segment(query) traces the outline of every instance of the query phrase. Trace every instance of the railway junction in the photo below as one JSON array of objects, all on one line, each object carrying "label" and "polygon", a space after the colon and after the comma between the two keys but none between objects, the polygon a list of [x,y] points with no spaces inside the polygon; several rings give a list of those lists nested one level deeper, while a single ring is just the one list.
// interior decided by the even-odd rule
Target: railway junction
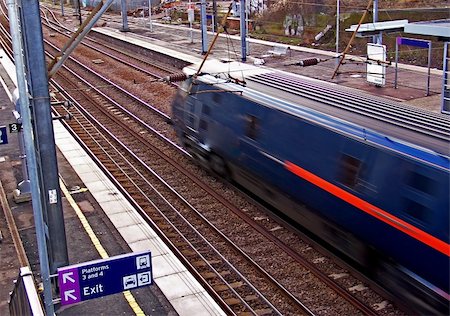
[{"label": "railway junction", "polygon": [[[195,31],[192,44],[189,29],[154,22],[150,31],[141,19],[130,19],[130,32],[120,32],[120,18],[106,15],[104,26],[93,29],[88,46],[115,46],[115,52],[102,49],[95,54],[93,47],[77,49],[73,55],[78,61],[79,72],[66,70],[57,76],[50,89],[59,100],[66,93],[73,93],[73,102],[79,104],[88,98],[99,100],[100,107],[75,105],[71,120],[55,121],[54,126],[69,261],[70,265],[127,253],[151,250],[154,283],[150,286],[85,301],[73,305],[59,306],[61,297],[56,298],[56,313],[62,315],[143,315],[225,315],[247,311],[251,314],[267,315],[280,314],[301,314],[404,315],[410,312],[407,307],[380,295],[376,285],[368,285],[356,271],[349,271],[319,250],[314,249],[289,228],[261,211],[235,190],[192,164],[183,172],[179,166],[186,164],[186,158],[173,139],[173,133],[165,124],[170,118],[167,101],[160,100],[160,94],[169,99],[174,96],[175,86],[164,83],[166,75],[180,72],[184,65],[201,62],[203,57],[199,49],[200,33]],[[327,81],[407,104],[420,110],[439,113],[441,109],[442,71],[432,70],[430,80],[430,95],[426,95],[427,69],[401,64],[397,89],[390,84],[380,87],[368,84],[364,79],[365,64],[356,58],[344,64],[338,77],[331,80],[337,61],[330,53],[293,47],[272,53],[279,44],[249,40],[249,63],[263,63],[267,67]],[[1,241],[0,314],[7,316],[9,295],[21,266],[28,266],[38,279],[40,270],[31,202],[18,201],[15,191],[23,177],[19,136],[9,133],[8,144],[0,146],[0,192],[2,213],[0,217]],[[0,71],[2,80],[0,118],[0,126],[8,126],[14,120],[12,97],[15,87],[15,70],[3,50]],[[56,31],[62,26],[49,26],[43,28],[47,51],[54,56],[67,39]],[[221,36],[209,58],[230,59],[230,41]],[[157,71],[144,64],[137,66],[139,59],[131,56],[140,54],[142,59],[158,59],[162,65]],[[179,198],[180,192],[195,191],[186,195],[187,202],[180,199],[171,206],[163,205],[162,200]],[[305,281],[295,293],[289,281],[289,274]],[[228,225],[217,218],[216,209],[229,212]],[[298,61],[316,59],[323,60],[315,66],[301,67]],[[275,306],[266,297],[264,290],[276,294],[279,304]],[[159,110],[149,114],[141,110],[149,104],[159,105]],[[135,117],[138,123],[133,132],[123,132]],[[63,107],[56,107],[53,115],[64,117],[67,113]],[[257,248],[253,244],[276,244],[273,248]],[[173,177],[189,183],[187,188],[175,183]],[[227,225],[237,227],[248,232],[227,231]],[[298,299],[299,293],[311,292],[306,301]],[[113,156],[122,156],[132,164],[125,165]],[[129,142],[130,151],[118,147],[121,142]],[[266,281],[258,289],[252,278]],[[295,252],[286,246],[293,242],[299,244]],[[108,78],[100,78],[112,71],[112,67],[119,69]],[[388,82],[395,75],[390,67],[387,73]],[[128,56],[117,57],[120,50],[129,51]],[[96,75],[89,74],[83,63],[95,71]],[[67,65],[75,68],[76,60],[68,60]],[[229,263],[234,260],[240,263],[235,265],[245,276]],[[204,242],[197,250],[190,244]],[[213,236],[206,243],[202,234]],[[208,260],[204,259],[217,251],[218,255]],[[171,159],[170,167],[160,161]],[[138,76],[129,64],[142,72]],[[239,208],[245,209],[245,214],[237,215]],[[172,219],[165,224],[158,217]],[[196,213],[201,207],[205,208],[203,215]],[[301,264],[299,253],[306,255]],[[240,39],[231,37],[236,46]],[[204,284],[197,279],[214,281]],[[117,187],[128,187],[127,193]],[[252,258],[242,263],[249,253]],[[93,145],[103,143],[100,150]],[[138,206],[130,200],[140,200]],[[180,256],[192,258],[180,261]],[[171,61],[160,56],[176,58]],[[144,139],[156,129],[157,133]],[[140,212],[152,208],[156,211]],[[211,271],[205,266],[215,266]],[[328,276],[323,281],[319,275]],[[97,126],[89,122],[97,120]],[[187,226],[197,226],[192,230]]]}]

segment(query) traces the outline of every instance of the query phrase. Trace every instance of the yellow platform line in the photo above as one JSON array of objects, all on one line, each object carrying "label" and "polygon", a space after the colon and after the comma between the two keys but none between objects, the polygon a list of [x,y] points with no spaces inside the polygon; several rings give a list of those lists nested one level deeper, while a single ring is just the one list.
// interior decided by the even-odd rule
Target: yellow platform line
[{"label": "yellow platform line", "polygon": [[[102,258],[102,259],[106,259],[110,257],[109,256],[92,229],[87,219],[84,215],[79,207],[69,192],[67,188],[60,178],[60,186],[63,193],[67,200],[75,211],[82,224],[84,228],[91,240],[96,249]],[[125,298],[135,314],[139,316],[143,316],[145,314],[136,301],[134,297],[130,291],[124,291],[123,293]]]}]

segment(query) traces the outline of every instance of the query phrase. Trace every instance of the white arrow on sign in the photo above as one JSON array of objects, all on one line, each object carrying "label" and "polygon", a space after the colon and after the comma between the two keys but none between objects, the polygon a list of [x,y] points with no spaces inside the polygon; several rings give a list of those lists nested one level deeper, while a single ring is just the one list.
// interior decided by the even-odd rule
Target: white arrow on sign
[{"label": "white arrow on sign", "polygon": [[70,297],[73,300],[77,300],[77,297],[71,294],[75,292],[75,290],[67,290],[69,291],[65,291],[64,294],[65,301],[68,301]]},{"label": "white arrow on sign", "polygon": [[63,274],[63,284],[66,284],[68,280],[69,281],[72,283],[75,283],[75,279],[72,278],[73,272],[68,272]]}]

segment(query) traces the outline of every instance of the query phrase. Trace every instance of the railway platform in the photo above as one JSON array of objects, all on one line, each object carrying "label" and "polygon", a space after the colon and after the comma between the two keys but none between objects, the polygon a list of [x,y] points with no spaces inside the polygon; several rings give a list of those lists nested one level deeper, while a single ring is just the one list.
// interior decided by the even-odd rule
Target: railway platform
[{"label": "railway platform", "polygon": [[[75,140],[58,121],[54,126],[63,201],[66,234],[70,265],[126,253],[151,250],[154,285],[130,291],[107,296],[64,307],[56,305],[55,309],[58,315],[133,315],[225,315],[219,307],[156,234],[144,221],[124,197]],[[24,265],[18,258],[16,247],[23,245],[32,273],[39,279],[39,261],[31,202],[15,203],[13,193],[22,177],[18,137],[9,136],[8,144],[0,146],[0,191],[2,199],[0,218],[0,229],[2,233],[0,264],[1,263],[0,315],[9,315],[8,303],[9,293],[13,288],[13,282],[17,279],[20,267]],[[15,120],[12,112],[14,107],[10,99],[15,86],[10,77],[14,75],[10,64],[6,65],[0,65],[0,75],[3,86],[0,90],[0,126],[7,126]],[[15,230],[19,233],[22,245],[15,246],[10,230]],[[7,212],[14,218],[17,227],[11,227],[6,220]]]},{"label": "railway platform", "polygon": [[[64,207],[66,230],[71,264],[100,258],[100,254],[92,242],[93,237],[83,226],[79,213],[84,214],[97,238],[110,256],[148,249],[152,249],[155,281],[157,285],[132,291],[133,298],[126,297],[121,293],[58,309],[58,315],[126,314],[167,315],[222,315],[223,313],[163,243],[158,240],[156,233],[143,224],[139,216],[89,157],[60,125],[55,123],[55,136],[58,148],[58,162],[64,190]],[[337,79],[331,79],[336,63],[333,53],[291,46],[284,55],[276,56],[268,53],[277,44],[250,39],[250,53],[248,64],[264,59],[264,67],[271,67],[359,89],[436,112],[440,111],[440,89],[442,81],[439,71],[433,69],[430,84],[430,95],[426,96],[426,71],[420,67],[400,66],[398,89],[392,87],[393,69],[388,70],[389,85],[379,88],[367,83],[364,76],[365,63],[357,59],[351,60],[344,65]],[[194,63],[200,62],[203,56],[200,51],[200,33],[194,29],[194,42],[190,42],[189,29],[153,22],[153,33],[144,27],[130,26],[131,32],[124,33],[119,31],[119,23],[110,20],[107,27],[95,28],[95,32],[110,36]],[[18,229],[33,272],[39,271],[31,203],[14,203],[12,193],[21,179],[21,162],[17,137],[10,137],[9,144],[0,146],[0,181],[8,206],[18,225]],[[0,228],[3,240],[0,244],[1,283],[0,296],[0,315],[8,315],[7,298],[20,266],[3,211],[0,215]],[[3,79],[3,87],[0,91],[0,126],[6,126],[14,120],[10,95],[13,88],[5,68],[0,67],[0,75]],[[212,54],[213,58],[228,60],[230,44],[222,37]],[[297,65],[298,61],[314,57],[324,59],[317,66],[301,67]],[[237,49],[238,38],[231,37]]]}]

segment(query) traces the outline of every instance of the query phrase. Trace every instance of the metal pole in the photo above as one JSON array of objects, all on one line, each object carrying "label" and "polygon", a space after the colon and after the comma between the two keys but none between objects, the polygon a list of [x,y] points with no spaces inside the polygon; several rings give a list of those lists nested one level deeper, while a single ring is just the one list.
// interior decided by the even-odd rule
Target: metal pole
[{"label": "metal pole", "polygon": [[397,89],[398,71],[398,45],[400,39],[398,36],[396,40],[395,57],[395,75],[394,84],[394,88]]},{"label": "metal pole", "polygon": [[347,54],[356,35],[360,27],[362,22],[365,18],[368,12],[370,7],[372,4],[373,0],[370,0],[360,20],[347,45],[343,52],[342,56],[341,56],[338,64],[335,69],[331,79],[335,79],[334,78],[337,74],[340,66],[343,62],[345,58],[346,54]]},{"label": "metal pole", "polygon": [[336,13],[336,64],[339,63],[339,59],[337,58],[339,55],[339,40],[340,22],[340,0],[337,0]]},{"label": "metal pole", "polygon": [[241,3],[240,10],[240,26],[241,46],[241,58],[242,62],[246,62],[247,51],[246,36],[246,12],[245,8],[246,2],[245,0],[240,0],[240,5]]},{"label": "metal pole", "polygon": [[[62,65],[65,61],[70,55],[70,54],[77,46],[100,18],[103,13],[107,10],[114,0],[108,0],[102,7],[97,11],[90,21],[88,17],[85,22],[89,21],[87,25],[83,29],[80,33],[67,48],[63,55],[58,60],[54,66],[49,70],[48,77],[52,77]],[[97,6],[91,14],[98,8]]]},{"label": "metal pole", "polygon": [[[18,129],[18,137],[20,149],[20,153],[21,153],[20,157],[22,161],[22,170],[23,180],[18,183],[17,187],[19,191],[19,196],[13,195],[17,203],[18,200],[23,201],[27,201],[31,200],[31,193],[30,180],[27,168],[27,161],[26,156],[24,135],[23,130]],[[14,116],[16,117],[17,123],[22,124],[23,121],[21,116],[21,112],[19,100],[19,90],[16,88],[13,93],[13,102],[15,106],[15,111],[13,111]]]},{"label": "metal pole", "polygon": [[[218,32],[217,32],[214,37],[209,48],[200,65],[193,77],[196,78],[201,71],[201,70],[208,57],[214,46],[218,38],[220,33]],[[232,9],[232,4],[230,4],[228,10],[226,14],[222,19],[222,25],[224,30],[226,29],[225,25],[228,17]],[[190,88],[187,90],[190,91]]]},{"label": "metal pole", "polygon": [[124,32],[128,32],[129,30],[128,22],[127,17],[127,7],[126,0],[121,0],[121,8],[122,22],[122,26],[121,31]]},{"label": "metal pole", "polygon": [[449,62],[448,64],[449,58],[448,59],[449,54],[449,50],[450,42],[445,42],[444,44],[443,65],[442,88],[442,97],[441,112],[446,114],[450,114],[450,94],[449,75]]},{"label": "metal pole", "polygon": [[74,12],[73,16],[78,16],[78,17],[80,21],[80,26],[81,24],[81,18],[80,1],[78,0],[73,0]]},{"label": "metal pole", "polygon": [[148,1],[149,13],[149,24],[150,32],[153,32],[152,19],[152,14],[151,10],[152,10],[151,0]]},{"label": "metal pole", "polygon": [[202,54],[206,54],[208,49],[207,46],[208,46],[207,31],[206,9],[206,0],[201,0],[201,4],[200,2],[201,8],[201,23],[202,43],[202,47],[201,52]]},{"label": "metal pole", "polygon": [[190,43],[193,43],[193,33],[192,22],[189,22],[190,26]]},{"label": "metal pole", "polygon": [[61,15],[64,16],[64,1],[66,0],[60,0],[61,6]]},{"label": "metal pole", "polygon": [[[379,22],[378,21],[378,0],[374,0],[373,9],[373,23]],[[382,43],[382,34],[381,32],[378,34],[373,36],[373,43],[381,45]]]},{"label": "metal pole", "polygon": [[251,2],[251,0],[249,0],[247,3],[245,13],[246,11],[246,55],[248,55],[250,54],[249,47],[249,43],[251,43],[247,40],[249,32],[249,10]]},{"label": "metal pole", "polygon": [[432,44],[430,40],[429,42],[428,53],[428,67],[427,84],[427,91],[426,96],[429,96],[430,94],[430,77],[431,59],[431,48]]},{"label": "metal pole", "polygon": [[42,25],[40,17],[39,2],[34,0],[21,0],[21,30],[24,37],[24,49],[27,71],[27,81],[31,98],[34,138],[39,165],[39,183],[41,190],[41,196],[43,204],[44,217],[47,227],[49,258],[50,272],[55,274],[58,267],[68,265],[68,257],[62,205],[57,161],[50,101],[46,62],[44,52]]},{"label": "metal pole", "polygon": [[18,19],[17,8],[14,0],[7,0],[8,11],[8,15],[10,19],[10,32],[11,32],[18,88],[19,88],[19,101],[23,125],[24,135],[25,150],[27,157],[27,165],[31,180],[31,189],[33,212],[36,229],[36,234],[38,247],[41,275],[44,291],[44,302],[45,310],[47,315],[54,315],[54,308],[52,300],[52,289],[50,279],[50,273],[43,213],[41,197],[37,159],[33,139],[32,121],[26,80],[25,75],[25,65],[22,44]]},{"label": "metal pole", "polygon": [[217,26],[217,0],[213,0],[213,12],[212,16],[213,18],[212,22],[213,20],[212,26],[213,24],[213,29],[216,31],[218,31]]},{"label": "metal pole", "polygon": [[192,24],[194,20],[195,16],[195,12],[192,6],[191,1],[192,0],[189,0],[188,15],[190,35],[190,43],[193,43],[193,33]]}]

